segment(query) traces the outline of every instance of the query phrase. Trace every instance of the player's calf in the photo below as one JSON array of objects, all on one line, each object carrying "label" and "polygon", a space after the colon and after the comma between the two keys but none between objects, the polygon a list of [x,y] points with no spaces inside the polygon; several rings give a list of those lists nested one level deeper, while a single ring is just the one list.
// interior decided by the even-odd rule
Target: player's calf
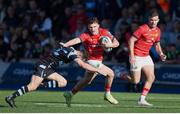
[{"label": "player's calf", "polygon": [[66,80],[64,81],[60,81],[50,80],[46,80],[42,82],[41,85],[43,87],[48,88],[52,88],[65,87],[67,85],[67,81]]}]

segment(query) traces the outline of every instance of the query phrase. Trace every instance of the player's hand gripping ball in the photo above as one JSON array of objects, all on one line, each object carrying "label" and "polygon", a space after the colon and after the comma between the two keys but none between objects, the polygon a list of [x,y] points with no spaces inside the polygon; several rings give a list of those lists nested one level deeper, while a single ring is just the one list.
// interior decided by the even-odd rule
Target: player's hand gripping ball
[{"label": "player's hand gripping ball", "polygon": [[106,49],[105,44],[111,44],[112,43],[111,39],[107,36],[102,36],[100,40],[103,47],[106,52],[108,52],[112,51],[112,48],[107,48]]}]

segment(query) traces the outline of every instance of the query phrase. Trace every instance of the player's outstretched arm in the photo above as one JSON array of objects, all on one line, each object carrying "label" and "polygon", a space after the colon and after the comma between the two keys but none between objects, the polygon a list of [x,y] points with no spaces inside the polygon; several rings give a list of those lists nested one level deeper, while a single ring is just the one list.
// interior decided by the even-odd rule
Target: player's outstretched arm
[{"label": "player's outstretched arm", "polygon": [[76,58],[75,61],[79,66],[83,68],[92,72],[97,72],[102,75],[106,76],[107,74],[102,70],[98,68],[96,68],[92,66],[87,63],[86,63],[79,58]]},{"label": "player's outstretched arm", "polygon": [[81,42],[80,38],[75,38],[71,40],[70,40],[62,45],[65,47],[69,47],[80,43]]}]

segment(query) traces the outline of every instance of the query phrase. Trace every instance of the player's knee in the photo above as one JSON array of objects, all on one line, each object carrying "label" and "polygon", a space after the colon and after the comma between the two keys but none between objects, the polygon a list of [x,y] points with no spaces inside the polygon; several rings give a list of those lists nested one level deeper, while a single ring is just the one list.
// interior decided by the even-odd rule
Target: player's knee
[{"label": "player's knee", "polygon": [[155,76],[153,74],[152,78],[152,82],[156,81],[155,80]]},{"label": "player's knee", "polygon": [[58,87],[65,87],[67,84],[67,80],[62,80],[64,81],[58,81]]},{"label": "player's knee", "polygon": [[137,80],[134,80],[133,83],[135,84],[137,84],[141,81]]},{"label": "player's knee", "polygon": [[115,75],[113,71],[110,71],[108,75],[109,77],[114,78]]},{"label": "player's knee", "polygon": [[147,80],[149,82],[153,83],[155,79],[155,77],[156,76],[152,75],[148,77]]},{"label": "player's knee", "polygon": [[137,84],[140,82],[140,79],[132,78],[132,83]]},{"label": "player's knee", "polygon": [[27,85],[29,91],[33,91],[37,89],[38,87],[38,85],[36,84],[31,84]]}]

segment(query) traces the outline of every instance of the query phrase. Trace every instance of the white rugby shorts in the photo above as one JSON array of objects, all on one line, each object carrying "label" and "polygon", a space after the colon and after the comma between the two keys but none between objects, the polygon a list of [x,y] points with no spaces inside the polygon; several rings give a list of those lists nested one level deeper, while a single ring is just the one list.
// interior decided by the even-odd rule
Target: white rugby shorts
[{"label": "white rugby shorts", "polygon": [[149,56],[142,57],[138,56],[135,56],[135,61],[134,65],[131,65],[130,70],[133,71],[139,71],[143,68],[141,67],[148,66],[154,66],[154,63],[151,57]]},{"label": "white rugby shorts", "polygon": [[102,65],[102,61],[96,60],[87,60],[87,63],[97,68],[101,67]]}]

